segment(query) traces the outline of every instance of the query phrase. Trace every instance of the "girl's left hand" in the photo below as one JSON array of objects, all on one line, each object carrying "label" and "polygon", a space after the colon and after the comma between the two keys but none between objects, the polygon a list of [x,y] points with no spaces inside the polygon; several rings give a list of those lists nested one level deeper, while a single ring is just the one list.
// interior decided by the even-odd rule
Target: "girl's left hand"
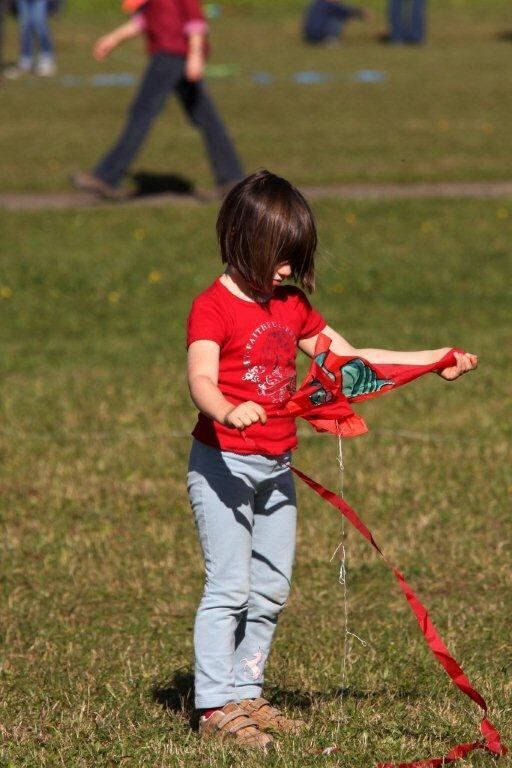
[{"label": "girl's left hand", "polygon": [[478,363],[478,359],[476,355],[469,353],[465,353],[455,352],[454,354],[456,361],[456,365],[448,367],[440,371],[439,374],[442,378],[448,381],[453,381],[469,371],[476,369]]},{"label": "girl's left hand", "polygon": [[197,82],[202,79],[204,75],[205,65],[204,57],[201,53],[193,52],[188,54],[185,64],[185,77],[188,82]]}]

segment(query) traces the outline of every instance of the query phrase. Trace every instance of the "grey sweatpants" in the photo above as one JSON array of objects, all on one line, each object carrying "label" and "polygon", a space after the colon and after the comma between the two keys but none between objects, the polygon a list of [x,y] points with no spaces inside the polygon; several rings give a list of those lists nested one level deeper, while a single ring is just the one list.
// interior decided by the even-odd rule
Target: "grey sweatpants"
[{"label": "grey sweatpants", "polygon": [[241,455],[212,448],[195,440],[191,451],[188,476],[188,490],[203,553],[206,573],[204,593],[197,612],[194,635],[195,657],[195,702],[198,709],[222,706],[228,702],[257,697],[261,694],[265,665],[278,617],[288,597],[295,548],[296,510],[295,491],[291,472],[282,462],[289,462],[290,456],[270,457],[259,455]]}]

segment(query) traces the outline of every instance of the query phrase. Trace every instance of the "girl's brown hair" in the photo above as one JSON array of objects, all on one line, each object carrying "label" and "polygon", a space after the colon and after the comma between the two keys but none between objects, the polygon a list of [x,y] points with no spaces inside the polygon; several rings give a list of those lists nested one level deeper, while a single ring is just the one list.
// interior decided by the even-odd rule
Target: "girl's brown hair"
[{"label": "girl's brown hair", "polygon": [[291,266],[293,279],[310,292],[314,290],[314,256],[317,244],[317,233],[313,214],[303,195],[286,180],[265,170],[260,170],[244,178],[231,189],[221,207],[217,221],[217,235],[223,262],[235,267],[254,289],[265,292],[271,289],[274,275],[278,266],[286,262]]}]

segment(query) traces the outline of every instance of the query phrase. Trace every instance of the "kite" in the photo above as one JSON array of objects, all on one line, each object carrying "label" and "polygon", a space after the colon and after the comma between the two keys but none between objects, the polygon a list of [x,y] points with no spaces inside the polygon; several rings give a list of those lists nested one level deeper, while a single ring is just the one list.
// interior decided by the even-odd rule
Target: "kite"
[{"label": "kite", "polygon": [[[439,372],[445,368],[456,364],[454,353],[462,350],[452,349],[432,365],[373,364],[361,357],[338,356],[330,350],[331,339],[320,333],[310,368],[301,386],[283,407],[267,414],[274,418],[294,416],[304,418],[318,431],[345,437],[355,437],[368,431],[365,421],[353,411],[351,404],[374,397],[397,388],[430,372]],[[425,759],[407,763],[380,763],[376,768],[434,768],[465,757],[474,750],[484,749],[496,757],[506,755],[508,751],[497,731],[487,718],[487,703],[471,682],[445,645],[428,612],[399,569],[388,560],[369,529],[350,505],[339,495],[327,489],[297,468],[290,466],[291,471],[327,502],[336,508],[376,550],[394,574],[405,597],[416,618],[427,645],[455,685],[478,705],[483,713],[480,724],[481,738],[471,743],[455,745],[444,757]],[[332,747],[324,752],[329,755],[339,749]],[[247,443],[256,445],[250,436],[245,435]]]}]

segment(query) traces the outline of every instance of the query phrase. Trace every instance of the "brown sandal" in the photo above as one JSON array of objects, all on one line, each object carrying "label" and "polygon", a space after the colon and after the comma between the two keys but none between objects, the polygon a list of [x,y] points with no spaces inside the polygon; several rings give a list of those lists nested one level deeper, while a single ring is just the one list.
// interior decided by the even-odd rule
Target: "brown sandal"
[{"label": "brown sandal", "polygon": [[273,746],[273,738],[262,731],[255,720],[235,702],[231,702],[214,712],[207,718],[201,717],[199,721],[199,734],[202,739],[216,738],[222,741],[227,739],[235,741],[241,746],[266,751]]},{"label": "brown sandal", "polygon": [[299,719],[292,719],[287,717],[281,712],[275,708],[265,699],[260,697],[255,699],[245,699],[240,701],[239,705],[257,724],[262,731],[277,731],[287,733],[298,733],[306,727],[306,722]]}]

